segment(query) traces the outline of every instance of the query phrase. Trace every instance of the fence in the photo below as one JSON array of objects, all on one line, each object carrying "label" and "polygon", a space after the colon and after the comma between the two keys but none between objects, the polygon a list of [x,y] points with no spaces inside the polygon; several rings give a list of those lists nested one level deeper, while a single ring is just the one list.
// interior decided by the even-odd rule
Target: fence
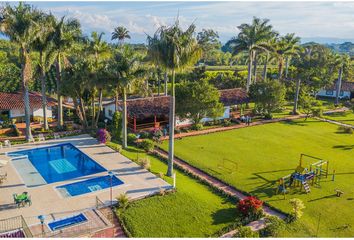
[{"label": "fence", "polygon": [[33,237],[31,232],[28,227],[27,224],[22,215],[18,216],[0,220],[0,234],[4,234],[9,232],[18,231],[22,231],[25,237]]}]

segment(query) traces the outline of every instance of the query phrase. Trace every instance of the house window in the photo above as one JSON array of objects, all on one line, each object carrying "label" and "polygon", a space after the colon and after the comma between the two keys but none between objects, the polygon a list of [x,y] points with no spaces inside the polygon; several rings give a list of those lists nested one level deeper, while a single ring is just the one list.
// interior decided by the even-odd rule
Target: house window
[{"label": "house window", "polygon": [[109,117],[110,115],[112,118],[113,114],[113,111],[112,110],[108,110]]},{"label": "house window", "polygon": [[326,95],[333,95],[333,90],[326,90]]},{"label": "house window", "polygon": [[344,91],[340,91],[340,96],[343,96],[344,95]]}]

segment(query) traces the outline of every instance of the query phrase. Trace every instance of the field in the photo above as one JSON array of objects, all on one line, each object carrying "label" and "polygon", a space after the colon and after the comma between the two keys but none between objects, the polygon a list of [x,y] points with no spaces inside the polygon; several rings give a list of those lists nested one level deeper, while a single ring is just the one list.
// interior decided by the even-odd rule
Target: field
[{"label": "field", "polygon": [[324,118],[340,122],[347,124],[349,124],[354,125],[354,113],[352,111],[348,111],[346,112],[340,112],[327,115],[324,115]]},{"label": "field", "polygon": [[[134,237],[203,237],[216,236],[217,232],[235,222],[236,218],[235,202],[227,198],[215,194],[211,189],[188,176],[176,170],[177,175],[176,179],[177,187],[177,192],[163,196],[156,196],[134,202],[130,206],[123,214],[123,219],[127,227]],[[156,174],[161,172],[165,173],[167,169],[167,165],[156,158],[152,156],[148,156],[151,162],[151,171]],[[139,149],[132,147],[121,153],[134,161],[139,153],[139,157],[146,157],[147,155]],[[172,179],[168,177],[163,178],[172,184]],[[113,147],[118,145],[110,142],[108,145]]]},{"label": "field", "polygon": [[[354,219],[353,215],[354,193],[353,185],[354,181],[354,135],[337,133],[337,125],[330,124],[310,119],[306,121],[302,120],[269,124],[200,136],[190,137],[175,141],[175,154],[193,165],[240,189],[258,197],[267,202],[271,205],[286,212],[290,211],[289,199],[294,198],[302,199],[306,207],[304,214],[297,227],[282,234],[288,237],[304,237],[308,236],[331,237],[349,237],[354,236]],[[318,157],[329,161],[329,173],[336,169],[335,181],[332,181],[332,173],[326,179],[322,179],[319,187],[311,186],[311,194],[300,193],[299,188],[292,189],[285,199],[280,195],[275,195],[276,183],[277,179],[293,172],[298,165],[300,153],[303,153]],[[337,188],[345,192],[341,197],[336,197],[334,192]],[[303,165],[309,166],[314,160],[306,158]],[[164,142],[162,147],[167,149],[167,142]],[[317,235],[317,227],[320,219],[319,229]]]}]

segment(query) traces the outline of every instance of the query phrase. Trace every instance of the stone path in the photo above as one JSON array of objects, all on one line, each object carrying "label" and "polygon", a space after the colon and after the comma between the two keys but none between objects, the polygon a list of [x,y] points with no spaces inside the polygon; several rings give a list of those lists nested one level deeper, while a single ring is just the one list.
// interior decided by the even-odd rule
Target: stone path
[{"label": "stone path", "polygon": [[352,128],[354,129],[354,126],[350,124],[347,124],[332,120],[318,117],[314,117],[315,119],[326,122],[334,124],[341,126]]},{"label": "stone path", "polygon": [[[235,188],[214,177],[203,171],[191,165],[179,158],[175,157],[174,158],[174,164],[183,169],[195,175],[203,181],[217,188],[227,194],[231,196],[233,196],[241,200],[247,197],[248,196],[244,194]],[[278,218],[285,219],[286,215],[267,206],[264,206],[264,210],[265,214],[280,217]],[[161,156],[165,158],[168,158],[168,153],[167,153],[163,150],[159,149],[155,149],[155,152]]]},{"label": "stone path", "polygon": [[[266,225],[265,218],[262,218],[256,221],[251,222],[245,226],[252,228],[251,229],[253,232],[258,231],[266,227]],[[239,231],[236,229],[231,231],[230,231],[221,236],[221,238],[231,238]]]}]

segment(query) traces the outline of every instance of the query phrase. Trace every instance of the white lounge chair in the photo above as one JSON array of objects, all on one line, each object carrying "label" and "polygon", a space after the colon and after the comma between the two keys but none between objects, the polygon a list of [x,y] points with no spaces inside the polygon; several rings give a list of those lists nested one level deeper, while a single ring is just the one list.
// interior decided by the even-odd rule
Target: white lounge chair
[{"label": "white lounge chair", "polygon": [[38,134],[38,141],[45,141],[45,138],[43,134],[41,133],[42,134]]},{"label": "white lounge chair", "polygon": [[58,133],[54,133],[54,139],[60,139],[60,135]]},{"label": "white lounge chair", "polygon": [[11,143],[10,140],[5,140],[4,143],[4,147],[11,147]]}]

